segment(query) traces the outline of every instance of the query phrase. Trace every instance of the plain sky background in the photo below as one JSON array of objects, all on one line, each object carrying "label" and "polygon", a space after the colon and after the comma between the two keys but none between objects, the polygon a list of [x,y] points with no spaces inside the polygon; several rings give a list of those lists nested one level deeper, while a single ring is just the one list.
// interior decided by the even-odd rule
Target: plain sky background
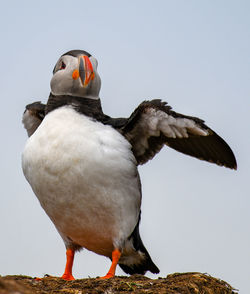
[{"label": "plain sky background", "polygon": [[[41,277],[46,273],[59,276],[63,273],[65,262],[65,249],[61,238],[39,204],[23,175],[21,167],[21,155],[27,136],[20,120],[26,104],[39,100],[46,102],[50,89],[49,85],[54,65],[61,54],[72,49],[85,49],[99,60],[98,70],[102,80],[101,98],[104,112],[112,116],[128,116],[143,99],[161,98],[169,103],[175,111],[204,119],[208,125],[226,140],[233,150],[238,162],[238,170],[234,171],[188,157],[166,147],[150,162],[140,168],[143,187],[141,234],[146,247],[161,271],[159,276],[164,277],[169,273],[193,271],[205,272],[227,281],[242,293],[250,293],[250,185],[250,126],[249,122],[250,108],[249,66],[250,62],[250,1],[225,0],[119,1],[2,1],[0,15],[1,45],[0,49],[1,59],[0,75],[1,83],[1,195],[0,218],[1,227],[0,258],[0,275],[21,274]],[[74,268],[75,278],[100,276],[106,274],[111,261],[85,250],[76,255]],[[117,274],[122,275],[122,271],[118,269]]]}]

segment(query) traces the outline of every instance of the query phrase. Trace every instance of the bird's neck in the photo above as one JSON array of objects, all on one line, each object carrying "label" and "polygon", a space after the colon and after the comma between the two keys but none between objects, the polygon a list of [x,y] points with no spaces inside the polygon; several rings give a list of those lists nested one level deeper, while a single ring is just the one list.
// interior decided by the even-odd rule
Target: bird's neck
[{"label": "bird's neck", "polygon": [[103,113],[100,99],[93,99],[89,98],[81,97],[66,95],[53,95],[51,92],[46,106],[45,113],[46,114],[47,114],[55,109],[56,109],[63,106],[71,106],[78,112],[93,118],[98,119],[99,115],[101,118],[104,114]]}]

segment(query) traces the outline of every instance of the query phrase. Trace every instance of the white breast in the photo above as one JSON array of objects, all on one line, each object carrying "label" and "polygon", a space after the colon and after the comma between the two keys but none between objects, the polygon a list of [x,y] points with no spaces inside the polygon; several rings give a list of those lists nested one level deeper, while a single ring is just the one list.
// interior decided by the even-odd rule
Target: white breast
[{"label": "white breast", "polygon": [[37,130],[28,140],[23,153],[22,162],[24,174],[32,187],[42,206],[57,228],[63,238],[68,237],[76,243],[99,254],[110,256],[112,248],[121,244],[132,232],[138,219],[141,199],[138,174],[134,157],[131,151],[131,147],[125,138],[110,126],[106,126],[79,113],[67,106],[53,111],[47,115]]}]

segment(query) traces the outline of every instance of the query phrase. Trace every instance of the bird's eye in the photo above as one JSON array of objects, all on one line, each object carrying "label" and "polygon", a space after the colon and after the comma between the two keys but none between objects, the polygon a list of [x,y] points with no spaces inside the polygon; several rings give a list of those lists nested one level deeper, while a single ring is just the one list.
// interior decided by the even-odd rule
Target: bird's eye
[{"label": "bird's eye", "polygon": [[62,61],[61,65],[59,69],[60,70],[62,70],[66,68],[66,64]]}]

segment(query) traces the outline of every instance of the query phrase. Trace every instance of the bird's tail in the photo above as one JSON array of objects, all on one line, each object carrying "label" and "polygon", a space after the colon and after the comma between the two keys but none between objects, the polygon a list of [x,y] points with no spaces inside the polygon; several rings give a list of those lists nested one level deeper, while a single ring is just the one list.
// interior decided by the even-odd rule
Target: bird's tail
[{"label": "bird's tail", "polygon": [[140,218],[133,232],[129,238],[128,239],[123,252],[122,257],[119,262],[119,265],[125,273],[132,275],[133,274],[140,274],[144,275],[147,271],[149,271],[156,274],[160,272],[157,266],[155,265],[146,249],[141,239],[139,232],[139,224]]}]

